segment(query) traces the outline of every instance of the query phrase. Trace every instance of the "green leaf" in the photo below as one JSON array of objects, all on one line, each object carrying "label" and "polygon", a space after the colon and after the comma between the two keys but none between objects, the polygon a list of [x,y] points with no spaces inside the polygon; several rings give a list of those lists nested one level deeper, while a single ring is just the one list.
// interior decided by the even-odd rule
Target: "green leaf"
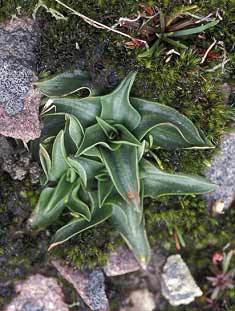
[{"label": "green leaf", "polygon": [[66,123],[65,126],[65,145],[67,152],[71,154],[72,153],[74,154],[79,146],[83,138],[84,132],[82,127],[80,123],[77,118],[69,114],[65,114]]},{"label": "green leaf", "polygon": [[91,215],[90,210],[88,205],[79,198],[78,193],[78,192],[80,188],[80,184],[78,184],[72,191],[70,195],[69,196],[68,201],[66,204],[66,206],[72,213],[82,217],[88,221],[92,220],[91,219]]},{"label": "green leaf", "polygon": [[109,175],[113,182],[115,187],[120,194],[126,202],[133,205],[136,209],[136,210],[140,211],[140,200],[139,193],[140,189],[139,180],[139,172],[138,163],[137,148],[135,147],[123,144],[118,150],[111,152],[104,148],[100,148],[100,152],[104,163],[109,174]]},{"label": "green leaf", "polygon": [[85,153],[98,145],[102,145],[107,148],[111,150],[118,148],[118,146],[116,146],[111,143],[109,143],[109,141],[105,133],[101,127],[97,124],[94,125],[89,127],[85,130],[85,134],[82,143],[79,148],[76,155],[81,155]]},{"label": "green leaf", "polygon": [[82,181],[85,188],[89,188],[90,189],[94,187],[94,182],[96,182],[95,177],[98,174],[103,170],[104,170],[104,165],[101,163],[97,161],[93,160],[83,157],[79,156],[81,157],[68,157],[67,160],[70,165],[76,170]]},{"label": "green leaf", "polygon": [[203,32],[204,31],[215,26],[219,23],[219,20],[215,20],[208,23],[207,24],[192,28],[183,30],[180,30],[175,32],[170,36],[175,37],[186,36]]},{"label": "green leaf", "polygon": [[53,223],[58,219],[62,212],[68,199],[68,197],[74,186],[74,185],[67,181],[67,177],[65,173],[59,181],[56,187],[54,188],[47,187],[42,191],[38,202],[31,219],[32,222],[31,225],[33,229],[44,228]]},{"label": "green leaf", "polygon": [[208,146],[208,141],[205,141],[201,136],[199,132],[192,122],[186,117],[178,112],[174,109],[165,105],[160,104],[156,102],[151,101],[137,98],[130,98],[131,102],[134,107],[140,112],[141,116],[141,121],[138,126],[133,132],[135,136],[139,139],[143,139],[146,134],[150,131],[157,125],[163,123],[170,123],[177,128],[178,128],[185,140],[190,144],[194,146],[211,148],[212,146],[210,143]]},{"label": "green leaf", "polygon": [[121,235],[129,247],[132,251],[142,267],[145,269],[150,259],[151,253],[150,248],[145,229],[145,224],[144,219],[142,213],[141,214],[134,209],[133,209],[132,205],[128,205],[119,195],[108,200],[110,202],[106,203],[111,205],[113,209],[113,213],[110,219],[111,222]]},{"label": "green leaf", "polygon": [[65,125],[65,114],[63,113],[47,113],[42,116],[43,126],[42,132],[41,135],[40,140],[43,141],[48,137],[58,136],[57,135],[60,130],[64,129]]},{"label": "green leaf", "polygon": [[186,45],[181,43],[181,42],[171,39],[165,36],[165,37],[162,38],[162,40],[171,45],[177,48],[179,48],[186,49],[187,47]]},{"label": "green leaf", "polygon": [[130,131],[124,126],[120,124],[115,124],[112,126],[108,123],[100,118],[97,117],[97,121],[100,126],[104,132],[107,138],[107,142],[114,144],[127,144],[135,146],[140,146],[141,144],[136,138],[134,135],[132,135]]},{"label": "green leaf", "polygon": [[73,93],[77,92],[83,89],[87,89],[91,95],[94,91],[91,86],[90,80],[88,74],[79,70],[73,70],[75,71],[61,73],[51,77],[48,79],[40,81],[34,83],[40,90],[43,94],[49,97],[57,97],[66,96]]},{"label": "green leaf", "polygon": [[70,97],[67,97],[63,98],[56,98],[52,100],[52,102],[56,107],[56,111],[59,112],[67,113],[71,114],[76,117],[84,128],[93,124],[96,123],[96,116],[100,115],[101,111],[101,108],[100,97],[88,97],[80,99],[78,98]]},{"label": "green leaf", "polygon": [[63,243],[73,237],[74,237],[80,233],[93,227],[103,222],[109,218],[111,216],[112,212],[112,208],[109,206],[104,206],[101,208],[96,208],[93,213],[91,217],[91,221],[87,221],[83,219],[78,219],[76,218],[58,230],[55,235],[53,243],[50,245],[49,250],[50,250],[56,246]]},{"label": "green leaf", "polygon": [[193,176],[184,174],[173,174],[164,172],[157,168],[147,160],[141,160],[141,177],[144,181],[145,197],[149,197],[156,198],[160,196],[167,195],[176,195],[199,194],[206,193],[214,191],[217,186],[205,178],[197,176]]},{"label": "green leaf", "polygon": [[41,144],[40,143],[39,155],[41,164],[44,172],[46,176],[46,184],[47,182],[49,177],[49,173],[51,169],[51,161],[48,153],[44,146]]},{"label": "green leaf", "polygon": [[98,197],[99,207],[101,208],[112,191],[113,187],[113,184],[111,180],[106,176],[106,178],[102,180],[98,180]]},{"label": "green leaf", "polygon": [[151,48],[148,49],[142,53],[138,54],[138,56],[136,56],[140,59],[141,58],[152,58],[154,55],[157,49],[158,49],[161,42],[161,38],[158,38],[153,44],[151,47]]},{"label": "green leaf", "polygon": [[159,124],[152,129],[149,133],[149,135],[152,135],[153,141],[153,147],[156,148],[162,148],[166,150],[187,149],[199,148],[203,148],[205,147],[200,147],[196,146],[196,147],[185,138],[179,128],[174,125],[170,123],[161,123],[163,124]]},{"label": "green leaf", "polygon": [[115,124],[115,127],[118,131],[118,137],[113,141],[113,144],[126,144],[134,146],[140,146],[141,144],[135,136],[124,126],[120,124]]},{"label": "green leaf", "polygon": [[130,90],[133,84],[136,74],[137,73],[130,73],[120,84],[112,93],[101,97],[101,101],[102,107],[101,115],[100,117],[105,120],[111,120],[117,123],[121,123],[126,126],[130,130],[136,128],[140,121],[140,116],[138,112],[134,109],[129,100]]},{"label": "green leaf", "polygon": [[67,157],[65,148],[64,143],[64,132],[65,131],[61,130],[58,135],[57,135],[53,145],[52,152],[52,162],[51,169],[49,175],[49,180],[51,181],[55,181],[59,179],[66,171],[69,167],[68,163],[67,162]]}]

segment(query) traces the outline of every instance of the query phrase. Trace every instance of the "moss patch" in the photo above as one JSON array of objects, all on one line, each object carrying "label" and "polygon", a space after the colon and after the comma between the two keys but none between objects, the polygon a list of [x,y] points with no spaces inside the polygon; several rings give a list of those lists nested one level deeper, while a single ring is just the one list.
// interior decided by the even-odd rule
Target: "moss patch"
[{"label": "moss patch", "polygon": [[14,292],[13,289],[12,282],[24,278],[30,273],[38,271],[42,266],[46,259],[46,252],[48,241],[48,237],[46,237],[45,233],[41,233],[37,236],[33,234],[27,228],[27,221],[30,215],[33,206],[38,197],[38,193],[35,188],[31,186],[29,181],[21,182],[12,181],[7,175],[1,172],[0,183],[0,221],[1,225],[0,232],[0,295],[0,309],[8,300]]}]

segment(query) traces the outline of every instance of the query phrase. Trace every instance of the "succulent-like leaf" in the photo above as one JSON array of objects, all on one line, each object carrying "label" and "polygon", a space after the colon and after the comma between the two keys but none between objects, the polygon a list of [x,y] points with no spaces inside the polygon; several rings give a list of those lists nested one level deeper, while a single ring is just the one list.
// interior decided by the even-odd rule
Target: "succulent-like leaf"
[{"label": "succulent-like leaf", "polygon": [[70,114],[65,114],[65,120],[66,120],[64,133],[65,135],[65,145],[67,153],[73,154],[76,153],[77,149],[79,146],[83,138],[84,132],[82,127],[78,119]]},{"label": "succulent-like leaf", "polygon": [[67,157],[65,148],[64,143],[64,132],[65,131],[61,130],[55,139],[52,150],[52,154],[51,169],[49,175],[49,180],[52,181],[56,181],[66,172],[69,167],[68,163],[67,162]]},{"label": "succulent-like leaf", "polygon": [[130,73],[120,84],[113,92],[107,95],[101,97],[102,110],[101,114],[101,118],[105,120],[111,120],[116,123],[120,123],[126,126],[130,130],[136,128],[139,123],[141,118],[138,112],[131,104],[129,100],[130,90],[133,84],[136,74],[137,73]]},{"label": "succulent-like leaf", "polygon": [[140,211],[140,199],[139,194],[140,190],[139,179],[139,174],[138,161],[137,148],[135,147],[123,144],[119,149],[112,152],[104,148],[100,148],[100,152],[104,163],[111,179],[113,182],[115,187],[120,194],[126,202],[133,206],[137,211]]},{"label": "succulent-like leaf", "polygon": [[109,196],[113,189],[113,184],[111,180],[106,176],[106,178],[102,180],[103,179],[98,180],[98,197],[99,207],[101,208],[105,202],[106,200]]},{"label": "succulent-like leaf", "polygon": [[79,71],[80,70],[73,70],[75,71],[61,73],[41,81],[35,82],[34,84],[39,88],[42,93],[49,97],[57,97],[66,96],[73,93],[77,92],[82,89],[87,89],[91,95],[95,91],[92,89],[89,77],[87,73]]},{"label": "succulent-like leaf", "polygon": [[53,99],[52,102],[56,107],[56,111],[59,113],[60,112],[67,113],[71,114],[76,117],[84,128],[93,124],[96,123],[96,117],[100,115],[101,112],[101,108],[100,97],[89,97],[91,96],[84,98],[76,98],[72,97],[58,98]]},{"label": "succulent-like leaf", "polygon": [[41,192],[39,200],[35,209],[32,216],[31,221],[32,228],[36,229],[39,228],[44,228],[51,224],[55,222],[61,214],[64,208],[70,194],[75,185],[68,182],[66,174],[64,174],[60,179],[56,187],[55,188],[47,187]]},{"label": "succulent-like leaf", "polygon": [[108,200],[108,204],[112,204],[111,205],[113,209],[113,213],[110,219],[111,222],[121,235],[129,247],[133,252],[135,256],[143,268],[145,269],[150,259],[151,253],[150,248],[145,229],[145,225],[143,215],[136,211],[133,207],[123,200],[119,195]]},{"label": "succulent-like leaf", "polygon": [[167,150],[186,149],[190,149],[197,148],[195,149],[204,148],[202,147],[196,146],[191,143],[187,140],[185,138],[182,133],[178,127],[170,123],[161,123],[157,125],[149,132],[149,135],[151,135],[153,139],[153,147],[156,148],[161,148]]},{"label": "succulent-like leaf", "polygon": [[102,145],[107,148],[111,150],[117,149],[119,147],[115,145],[114,145],[110,142],[102,128],[98,125],[100,124],[95,124],[95,125],[88,127],[85,131],[84,137],[82,143],[79,148],[77,152],[77,155],[81,155],[84,154],[91,149],[99,145]]},{"label": "succulent-like leaf", "polygon": [[117,124],[111,125],[107,122],[97,117],[97,121],[100,126],[104,132],[107,138],[107,142],[112,146],[112,144],[127,144],[135,146],[140,146],[141,143],[137,140],[135,136],[131,134],[131,132],[124,126],[120,124]]},{"label": "succulent-like leaf", "polygon": [[43,141],[48,137],[50,137],[57,136],[57,135],[60,131],[60,130],[64,129],[65,125],[65,114],[63,113],[49,113],[42,116],[43,126],[42,133],[40,139],[42,141]]},{"label": "succulent-like leaf", "polygon": [[70,165],[75,169],[80,177],[85,188],[91,189],[96,181],[95,176],[100,173],[104,169],[104,165],[101,163],[97,161],[93,160],[83,157],[68,157],[67,160]]},{"label": "succulent-like leaf", "polygon": [[45,147],[41,144],[40,143],[39,151],[39,155],[41,164],[44,172],[46,176],[46,182],[48,181],[50,170],[51,172],[51,160],[47,151]]},{"label": "succulent-like leaf", "polygon": [[199,194],[206,193],[214,191],[217,186],[205,178],[197,176],[193,176],[184,174],[173,174],[164,172],[156,167],[147,160],[141,160],[141,177],[144,181],[144,191],[146,197],[156,198],[163,195],[176,195]]},{"label": "succulent-like leaf", "polygon": [[104,206],[100,208],[97,206],[91,216],[91,220],[89,221],[82,219],[76,218],[58,230],[55,235],[53,243],[50,245],[49,250],[60,244],[61,244],[73,237],[74,237],[80,233],[93,227],[103,222],[109,218],[111,216],[112,212],[112,207],[110,206]]},{"label": "succulent-like leaf", "polygon": [[151,101],[143,99],[135,98],[130,98],[131,102],[134,107],[140,112],[141,116],[141,121],[138,126],[134,131],[134,133],[137,137],[137,138],[141,139],[152,129],[157,125],[161,123],[170,123],[178,128],[185,140],[190,144],[201,147],[206,147],[210,148],[213,145],[208,145],[208,141],[205,141],[201,136],[199,132],[192,122],[186,117],[178,112],[173,108]]},{"label": "succulent-like leaf", "polygon": [[91,220],[91,215],[90,210],[88,205],[79,198],[78,193],[78,192],[80,188],[80,184],[78,184],[72,191],[68,198],[68,200],[66,204],[66,206],[72,213],[77,215],[78,217],[80,216],[86,220],[89,221]]}]

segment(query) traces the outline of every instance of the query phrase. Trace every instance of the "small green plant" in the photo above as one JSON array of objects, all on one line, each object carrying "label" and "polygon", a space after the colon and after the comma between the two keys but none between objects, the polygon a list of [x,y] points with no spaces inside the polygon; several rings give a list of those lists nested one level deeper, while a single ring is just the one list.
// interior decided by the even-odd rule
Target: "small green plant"
[{"label": "small green plant", "polygon": [[[145,229],[145,223],[143,215],[144,197],[156,198],[165,195],[178,195],[197,194],[209,192],[215,190],[215,185],[204,178],[200,177],[164,172],[153,162],[155,149],[162,148],[167,150],[201,148],[212,148],[213,146],[198,129],[194,126],[192,122],[174,109],[156,102],[130,96],[130,91],[135,79],[136,73],[130,73],[111,94],[96,96],[96,91],[92,86],[86,74],[76,71],[60,74],[47,80],[35,83],[41,91],[48,99],[43,109],[42,114],[44,125],[40,141],[34,142],[34,150],[39,144],[39,157],[45,174],[43,182],[45,185],[31,219],[33,229],[44,228],[58,221],[63,224],[56,232],[50,249],[68,240],[83,231],[108,220],[121,235],[142,266],[146,266],[150,258],[150,249]],[[89,90],[89,96],[82,98],[75,94],[82,89]]]},{"label": "small green plant", "polygon": [[[140,58],[150,58],[154,56],[158,56],[159,52],[163,50],[166,46],[170,46],[172,50],[168,52],[180,53],[174,51],[173,49],[180,50],[188,48],[187,44],[184,43],[194,35],[201,34],[205,31],[216,26],[220,22],[214,18],[202,16],[196,13],[200,10],[197,5],[185,6],[181,6],[178,10],[173,12],[170,16],[166,16],[157,6],[151,7],[142,5],[142,11],[138,14],[137,18],[132,19],[128,18],[120,18],[119,25],[137,33],[136,38],[126,43],[127,47],[134,48],[143,46],[143,42],[147,42],[151,47],[137,56]],[[212,47],[216,44],[213,44],[207,52],[207,57]],[[193,44],[196,45],[195,39]]]}]

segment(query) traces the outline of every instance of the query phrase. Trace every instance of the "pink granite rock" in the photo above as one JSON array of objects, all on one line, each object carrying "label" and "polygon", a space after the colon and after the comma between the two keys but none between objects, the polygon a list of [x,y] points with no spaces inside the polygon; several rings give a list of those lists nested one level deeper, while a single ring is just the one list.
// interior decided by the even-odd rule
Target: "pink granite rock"
[{"label": "pink granite rock", "polygon": [[69,311],[68,305],[64,301],[64,297],[61,289],[56,279],[52,278],[45,277],[39,274],[30,276],[27,280],[18,283],[15,289],[18,294],[12,301],[5,309],[4,311],[31,311],[35,310],[46,311]]},{"label": "pink granite rock", "polygon": [[135,258],[133,254],[128,248],[124,247],[120,247],[113,251],[110,255],[108,261],[104,269],[106,275],[110,277],[111,276],[116,276],[140,270],[141,267]]},{"label": "pink granite rock", "polygon": [[29,140],[33,140],[39,137],[41,132],[39,120],[38,115],[39,106],[41,99],[41,95],[39,91],[35,89],[32,85],[26,96],[24,103],[24,109],[20,112],[13,116],[8,115],[2,106],[0,104],[0,134],[18,139],[20,139],[25,142],[28,142]]}]

